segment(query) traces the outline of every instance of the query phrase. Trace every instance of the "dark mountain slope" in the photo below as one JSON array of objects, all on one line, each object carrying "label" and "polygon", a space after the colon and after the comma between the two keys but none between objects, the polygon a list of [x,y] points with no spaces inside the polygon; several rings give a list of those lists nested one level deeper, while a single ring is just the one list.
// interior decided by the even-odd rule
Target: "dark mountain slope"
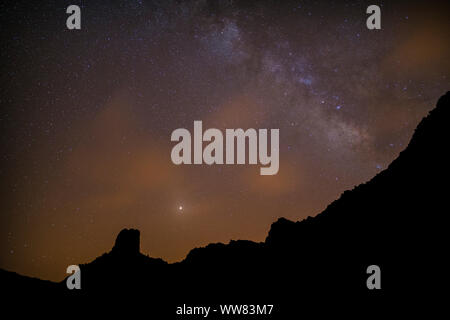
[{"label": "dark mountain slope", "polygon": [[420,122],[407,148],[384,170],[367,183],[359,185],[352,190],[344,192],[340,198],[329,205],[325,211],[314,217],[295,223],[282,218],[273,224],[266,240],[267,245],[280,249],[293,243],[304,243],[316,240],[327,245],[333,245],[331,242],[349,240],[348,246],[355,240],[364,241],[366,247],[375,250],[406,250],[410,248],[416,252],[420,252],[422,248],[434,241],[433,247],[427,247],[425,251],[433,251],[434,246],[439,247],[446,233],[446,195],[448,190],[449,164],[449,153],[447,149],[449,135],[450,105],[450,92],[439,100],[436,108]]},{"label": "dark mountain slope", "polygon": [[[342,194],[340,198],[329,205],[325,211],[315,217],[296,222],[280,219],[272,225],[265,243],[275,252],[287,254],[294,248],[301,248],[302,256],[306,252],[317,259],[331,261],[320,256],[319,252],[325,253],[345,265],[340,274],[347,275],[352,279],[353,274],[347,273],[355,267],[362,269],[369,264],[378,264],[384,272],[383,288],[389,293],[423,294],[423,288],[435,286],[444,273],[445,260],[443,253],[448,242],[447,203],[446,195],[448,191],[449,171],[449,155],[447,148],[449,139],[450,101],[450,92],[440,98],[436,107],[419,124],[408,146],[390,166],[368,182]],[[359,283],[359,287],[365,292],[364,283]]]}]

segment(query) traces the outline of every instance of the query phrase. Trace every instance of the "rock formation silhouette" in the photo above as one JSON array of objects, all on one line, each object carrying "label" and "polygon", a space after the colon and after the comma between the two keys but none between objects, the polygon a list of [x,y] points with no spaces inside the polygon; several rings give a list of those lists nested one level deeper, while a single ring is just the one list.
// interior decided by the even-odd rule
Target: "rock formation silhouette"
[{"label": "rock formation silhouette", "polygon": [[[433,294],[447,272],[446,245],[449,241],[446,218],[449,157],[448,151],[450,112],[450,91],[438,100],[436,107],[420,122],[408,146],[387,168],[369,181],[343,193],[339,199],[333,202],[321,213],[295,223],[282,217],[272,224],[264,243],[240,240],[226,244],[218,243],[191,250],[185,259],[179,263],[169,264],[160,259],[151,258],[139,252],[139,231],[123,229],[119,234],[113,249],[87,264],[80,265],[82,278],[82,290],[67,291],[64,281],[59,284],[42,283],[5,272],[0,273],[2,281],[10,291],[35,289],[60,298],[93,297],[100,299],[113,296],[134,301],[143,299],[155,315],[158,309],[162,316],[180,304],[192,302],[200,304],[215,303],[268,303],[276,305],[275,318],[283,319],[282,313],[301,314],[300,307],[351,303],[372,308],[398,303],[400,298],[415,301],[425,293]],[[369,290],[366,285],[367,267],[374,264],[381,268],[381,290]]]},{"label": "rock formation silhouette", "polygon": [[123,229],[118,235],[116,239],[114,247],[112,248],[112,252],[117,254],[126,255],[135,255],[140,253],[140,231],[135,229]]}]

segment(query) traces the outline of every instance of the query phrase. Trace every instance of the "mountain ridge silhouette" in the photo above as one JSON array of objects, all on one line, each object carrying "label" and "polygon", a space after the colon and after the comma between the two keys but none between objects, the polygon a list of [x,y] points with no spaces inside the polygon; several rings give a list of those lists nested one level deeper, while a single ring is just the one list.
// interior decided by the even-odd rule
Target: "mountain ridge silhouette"
[{"label": "mountain ridge silhouette", "polygon": [[[40,284],[5,271],[0,271],[0,277],[10,291],[24,290],[41,291],[62,296],[118,296],[132,299],[151,297],[153,305],[161,307],[161,313],[181,301],[196,301],[216,303],[228,301],[262,301],[275,303],[285,311],[293,312],[298,301],[345,301],[350,298],[362,304],[385,303],[399,296],[415,299],[422,293],[433,291],[445,274],[446,263],[444,257],[448,238],[443,210],[446,206],[446,190],[441,184],[448,176],[448,154],[445,149],[450,134],[446,128],[450,122],[450,91],[439,99],[437,105],[418,125],[408,145],[390,165],[370,180],[346,191],[318,215],[294,222],[281,217],[272,224],[264,243],[245,240],[231,240],[228,244],[213,243],[204,247],[192,249],[182,261],[170,264],[161,259],[151,258],[139,252],[139,230],[125,229],[120,232],[111,251],[100,256],[90,263],[80,265],[82,289],[69,291],[65,286],[65,282]],[[366,285],[367,267],[374,264],[380,266],[382,277],[382,290],[369,290]]]}]

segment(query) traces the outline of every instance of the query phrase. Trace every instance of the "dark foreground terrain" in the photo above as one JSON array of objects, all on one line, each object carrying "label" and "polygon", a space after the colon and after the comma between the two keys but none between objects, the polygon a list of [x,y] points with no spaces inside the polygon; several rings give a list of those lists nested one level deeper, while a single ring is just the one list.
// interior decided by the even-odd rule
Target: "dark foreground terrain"
[{"label": "dark foreground terrain", "polygon": [[[438,289],[445,289],[443,282],[447,276],[448,226],[445,218],[448,214],[449,153],[450,96],[449,92],[440,98],[435,109],[420,122],[408,146],[391,165],[368,182],[347,191],[316,217],[294,222],[281,218],[272,224],[265,242],[232,241],[228,244],[211,244],[206,247],[193,249],[182,262],[172,264],[143,255],[139,249],[140,233],[136,230],[123,230],[118,236],[113,249],[87,264],[81,265],[81,290],[67,290],[65,281],[57,283],[28,278],[6,271],[0,271],[1,287],[8,295],[6,302],[18,302],[26,307],[32,301],[44,311],[59,309],[69,314],[93,306],[102,313],[113,313],[125,310],[144,311],[147,319],[199,319],[204,316],[176,316],[176,307],[184,305],[217,307],[221,304],[274,304],[271,317],[258,315],[235,316],[240,319],[255,319],[272,318],[287,319],[300,318],[306,310],[322,314],[345,310],[352,311],[364,309],[359,318],[377,312],[386,315],[394,308],[401,312],[410,313],[425,306],[429,298],[439,305]],[[381,268],[381,290],[369,290],[366,285],[368,266],[375,264]],[[234,318],[214,315],[209,316],[223,319]]]}]

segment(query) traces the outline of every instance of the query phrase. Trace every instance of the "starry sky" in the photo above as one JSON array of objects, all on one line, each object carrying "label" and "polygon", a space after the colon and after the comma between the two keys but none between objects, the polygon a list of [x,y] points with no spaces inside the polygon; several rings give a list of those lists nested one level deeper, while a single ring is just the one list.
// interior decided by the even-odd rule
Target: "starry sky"
[{"label": "starry sky", "polygon": [[[385,168],[406,146],[418,122],[450,87],[449,6],[437,1],[172,1],[20,1],[0,3],[1,35],[1,157],[0,162],[1,218],[0,267],[23,274],[53,280],[62,280],[68,265],[88,262],[111,248],[118,232],[126,226],[141,229],[141,252],[173,262],[182,260],[191,248],[232,239],[264,240],[272,222],[282,216],[295,220],[316,215],[345,190],[366,181]],[[192,132],[194,120],[203,120],[203,128],[280,128],[280,170],[276,176],[260,176],[259,165],[174,165],[171,161],[171,132],[177,128],[186,128]],[[378,3],[382,13],[381,30],[367,30],[366,25],[366,7]],[[81,6],[81,30],[67,30],[65,10],[71,3]]]}]

